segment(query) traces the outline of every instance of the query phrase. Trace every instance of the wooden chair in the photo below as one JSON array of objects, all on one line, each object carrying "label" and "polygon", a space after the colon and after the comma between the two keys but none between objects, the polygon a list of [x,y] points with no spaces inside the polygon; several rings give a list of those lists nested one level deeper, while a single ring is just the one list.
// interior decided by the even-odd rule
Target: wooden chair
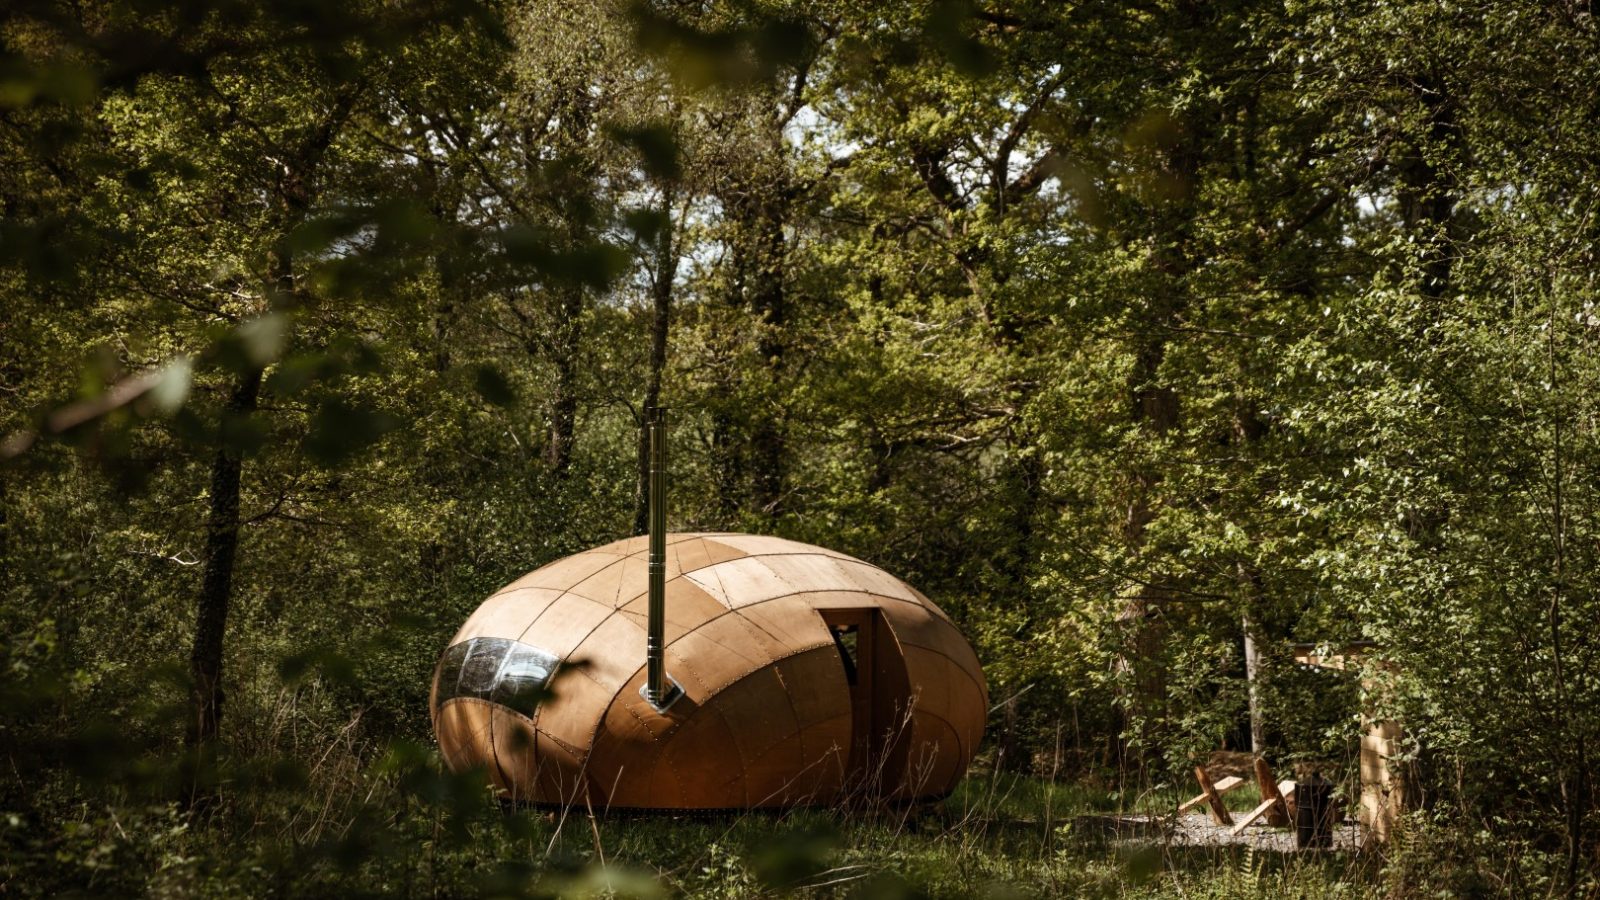
[{"label": "wooden chair", "polygon": [[1214,822],[1219,825],[1232,825],[1232,819],[1222,799],[1223,795],[1243,785],[1246,780],[1236,776],[1228,776],[1213,782],[1204,767],[1196,766],[1194,772],[1201,789],[1200,794],[1182,804],[1177,811],[1181,814],[1202,803],[1207,803],[1209,812]]},{"label": "wooden chair", "polygon": [[1203,767],[1195,767],[1195,777],[1201,788],[1201,793],[1182,804],[1177,811],[1181,814],[1203,803],[1208,804],[1208,811],[1214,823],[1223,826],[1231,826],[1231,833],[1237,835],[1252,823],[1264,816],[1269,825],[1279,827],[1291,825],[1295,814],[1293,795],[1295,784],[1293,780],[1275,781],[1270,767],[1263,758],[1254,759],[1255,778],[1262,797],[1261,803],[1249,812],[1242,821],[1236,823],[1222,800],[1223,795],[1244,785],[1246,779],[1236,776],[1229,776],[1213,781]]}]

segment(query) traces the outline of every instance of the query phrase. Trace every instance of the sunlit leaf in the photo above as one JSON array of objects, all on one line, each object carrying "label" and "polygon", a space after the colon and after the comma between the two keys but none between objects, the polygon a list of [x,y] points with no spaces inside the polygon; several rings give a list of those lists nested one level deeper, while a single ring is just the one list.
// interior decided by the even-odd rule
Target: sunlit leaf
[{"label": "sunlit leaf", "polygon": [[170,363],[161,370],[159,377],[146,395],[154,410],[161,415],[172,415],[183,406],[189,394],[192,378],[192,364],[188,357],[179,357]]}]

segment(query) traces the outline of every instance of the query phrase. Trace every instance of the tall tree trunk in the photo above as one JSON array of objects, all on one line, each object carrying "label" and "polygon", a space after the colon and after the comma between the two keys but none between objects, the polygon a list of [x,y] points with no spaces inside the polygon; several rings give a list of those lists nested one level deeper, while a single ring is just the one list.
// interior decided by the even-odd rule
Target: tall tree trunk
[{"label": "tall tree trunk", "polygon": [[[1170,587],[1153,581],[1160,576],[1152,572],[1124,605],[1118,616],[1128,635],[1125,663],[1132,675],[1129,717],[1147,722],[1163,713],[1166,700],[1166,672],[1162,659],[1166,628],[1163,604],[1170,595]],[[1156,382],[1165,352],[1164,338],[1148,338],[1139,350],[1130,383],[1132,421],[1154,441],[1176,429],[1180,410],[1177,392]],[[1147,527],[1155,516],[1152,497],[1162,479],[1159,470],[1140,468],[1133,473],[1133,496],[1124,525],[1124,540],[1136,555],[1144,550]]]},{"label": "tall tree trunk", "polygon": [[[196,628],[191,652],[192,714],[188,736],[190,744],[204,744],[216,739],[225,695],[222,686],[225,633],[239,539],[239,513],[241,492],[242,458],[238,451],[224,443],[213,460],[207,526],[203,581],[197,609]],[[256,409],[262,377],[261,368],[252,368],[238,377],[225,409],[226,417],[246,417]]]},{"label": "tall tree trunk", "polygon": [[1260,702],[1258,680],[1259,658],[1254,635],[1254,627],[1247,612],[1241,616],[1247,684],[1251,748],[1253,754],[1260,755],[1265,752],[1265,727]]},{"label": "tall tree trunk", "polygon": [[431,362],[434,373],[441,375],[448,371],[452,364],[449,342],[451,322],[454,316],[454,305],[451,300],[446,299],[441,301],[435,309],[431,321]]},{"label": "tall tree trunk", "polygon": [[[1463,132],[1456,120],[1456,103],[1446,85],[1430,74],[1420,73],[1402,80],[1423,112],[1422,131],[1408,136],[1396,159],[1396,194],[1402,221],[1413,245],[1420,248],[1418,293],[1434,305],[1442,304],[1454,294],[1454,262],[1461,225],[1456,211],[1459,187],[1454,169],[1466,152]],[[1423,553],[1436,554],[1443,547],[1443,536],[1454,512],[1449,500],[1442,499],[1405,510],[1401,521]],[[1404,792],[1403,809],[1424,806],[1428,801],[1429,763],[1425,751],[1408,760],[1393,763]],[[1406,337],[1418,349],[1431,349],[1436,339],[1421,326]],[[1417,360],[1429,359],[1427,354],[1418,354]]]},{"label": "tall tree trunk", "polygon": [[[223,686],[226,630],[238,550],[243,466],[242,454],[224,438],[212,463],[203,581],[197,604],[196,627],[190,657],[192,715],[187,736],[190,745],[205,746],[214,741],[219,731],[224,699]],[[277,239],[268,257],[267,306],[290,307],[297,303],[293,253],[287,237],[304,219],[314,200],[316,170],[366,87],[362,81],[349,83],[320,123],[305,138],[281,169],[276,186]],[[245,419],[256,411],[266,362],[253,358],[233,387],[224,410],[223,419]]]},{"label": "tall tree trunk", "polygon": [[[450,338],[457,312],[455,300],[458,279],[452,272],[453,266],[445,259],[448,251],[440,250],[430,255],[428,262],[440,300],[431,305],[430,328],[431,346],[429,350],[433,372],[440,375],[448,371],[452,364]],[[435,223],[443,228],[457,225],[456,211],[463,201],[452,181],[450,190],[446,191],[442,164],[432,156],[426,141],[419,139],[415,153],[419,163],[422,194],[429,198],[429,209]],[[421,123],[412,122],[411,126],[418,133],[427,133]]]},{"label": "tall tree trunk", "polygon": [[[212,464],[203,581],[197,605],[195,633],[191,649],[192,715],[187,737],[191,746],[209,745],[218,735],[224,700],[223,680],[227,618],[231,602],[239,536],[243,464],[242,453],[227,441],[225,431],[230,421],[243,421],[256,412],[264,369],[254,363],[238,376],[219,421],[222,440]],[[285,239],[280,239],[271,256],[271,292],[284,301],[293,294],[293,258]],[[307,206],[302,179],[288,179],[291,191],[285,193],[283,235],[289,232],[288,223],[298,218]]]},{"label": "tall tree trunk", "polygon": [[[782,388],[788,340],[788,302],[784,282],[786,245],[783,230],[787,209],[787,195],[780,195],[761,205],[752,224],[756,230],[751,269],[747,276],[747,300],[760,321],[760,334],[757,345],[775,401]],[[756,511],[767,518],[776,518],[779,514],[786,482],[786,457],[787,437],[780,413],[781,403],[773,402],[760,411],[752,433],[752,501]]]},{"label": "tall tree trunk", "polygon": [[719,408],[713,410],[710,416],[711,426],[709,454],[721,522],[725,526],[731,524],[738,516],[744,500],[744,457],[737,446],[736,423],[726,410]]},{"label": "tall tree trunk", "polygon": [[10,560],[10,550],[8,488],[7,472],[0,467],[0,560]]},{"label": "tall tree trunk", "polygon": [[583,298],[582,290],[573,286],[564,294],[558,309],[557,335],[553,342],[555,377],[550,404],[546,461],[551,473],[564,478],[570,467],[574,444],[577,407],[577,372]]},{"label": "tall tree trunk", "polygon": [[[1160,176],[1175,187],[1175,196],[1151,210],[1156,240],[1148,265],[1159,278],[1135,346],[1134,364],[1127,383],[1130,420],[1147,441],[1158,443],[1178,430],[1182,413],[1180,396],[1163,371],[1169,341],[1190,301],[1188,279],[1199,263],[1194,257],[1194,223],[1202,164],[1213,124],[1195,109],[1176,121],[1176,136],[1163,155]],[[1129,713],[1147,723],[1165,718],[1167,693],[1164,649],[1166,626],[1162,619],[1173,586],[1162,583],[1161,573],[1147,566],[1144,581],[1118,615],[1128,634],[1129,655],[1124,661],[1133,674]],[[1156,516],[1156,494],[1165,475],[1158,462],[1146,461],[1132,470],[1133,489],[1124,526],[1124,539],[1135,557],[1145,552],[1148,526]],[[1193,5],[1183,6],[1185,25],[1197,31],[1203,27],[1202,12]]]},{"label": "tall tree trunk", "polygon": [[725,518],[732,518],[748,500],[748,508],[766,519],[778,517],[786,479],[787,437],[782,419],[780,394],[787,350],[788,309],[784,281],[786,245],[783,229],[789,201],[786,187],[752,181],[749,173],[745,173],[732,185],[727,203],[733,227],[730,242],[731,278],[727,294],[727,306],[751,314],[757,321],[756,351],[762,361],[757,375],[734,374],[735,382],[760,384],[761,401],[741,407],[725,406],[712,412],[712,450],[720,504]]},{"label": "tall tree trunk", "polygon": [[556,362],[556,383],[553,392],[545,460],[550,471],[560,477],[565,477],[569,470],[573,451],[577,404],[575,392],[575,363],[570,359],[563,359]]},{"label": "tall tree trunk", "polygon": [[[1163,382],[1167,339],[1188,299],[1185,279],[1193,265],[1186,253],[1189,238],[1188,217],[1184,211],[1162,242],[1166,247],[1151,260],[1152,267],[1163,276],[1163,284],[1155,300],[1135,354],[1135,363],[1128,381],[1130,419],[1149,441],[1161,441],[1178,428],[1181,412],[1178,391]],[[1160,618],[1172,588],[1159,582],[1159,573],[1150,572],[1118,616],[1131,633],[1129,666],[1134,674],[1131,713],[1149,719],[1165,706],[1166,680],[1161,658],[1165,628]],[[1155,516],[1154,496],[1164,476],[1158,466],[1144,465],[1132,472],[1133,493],[1123,528],[1124,541],[1136,555],[1144,551],[1148,526]],[[1190,190],[1198,171],[1198,153],[1175,152],[1171,169]]]},{"label": "tall tree trunk", "polygon": [[1461,143],[1454,102],[1433,78],[1422,77],[1412,80],[1414,95],[1425,111],[1425,133],[1398,162],[1399,196],[1402,217],[1409,231],[1424,249],[1421,267],[1423,296],[1436,300],[1448,297],[1453,274],[1456,191],[1453,178],[1441,169],[1436,160],[1440,154],[1454,155]]},{"label": "tall tree trunk", "polygon": [[[1259,624],[1252,618],[1252,610],[1260,610],[1259,602],[1264,592],[1260,569],[1252,562],[1242,559],[1236,563],[1236,578],[1239,588],[1241,626],[1246,674],[1251,746],[1252,752],[1259,756],[1265,752],[1265,723],[1260,692],[1261,662],[1257,644]],[[1266,424],[1242,396],[1235,417],[1233,432],[1243,458],[1254,461],[1260,440],[1266,435]],[[1256,496],[1256,502],[1267,503],[1265,492]]]}]

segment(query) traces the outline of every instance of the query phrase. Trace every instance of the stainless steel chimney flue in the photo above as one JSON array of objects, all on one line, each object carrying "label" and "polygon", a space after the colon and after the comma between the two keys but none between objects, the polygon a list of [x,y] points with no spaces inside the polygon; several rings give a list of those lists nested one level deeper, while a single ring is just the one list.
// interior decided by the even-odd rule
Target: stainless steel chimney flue
[{"label": "stainless steel chimney flue", "polygon": [[665,672],[664,657],[665,578],[667,442],[667,418],[665,408],[653,407],[646,411],[650,459],[648,492],[649,520],[647,648],[646,653],[646,682],[640,693],[658,712],[664,711],[682,692]]}]

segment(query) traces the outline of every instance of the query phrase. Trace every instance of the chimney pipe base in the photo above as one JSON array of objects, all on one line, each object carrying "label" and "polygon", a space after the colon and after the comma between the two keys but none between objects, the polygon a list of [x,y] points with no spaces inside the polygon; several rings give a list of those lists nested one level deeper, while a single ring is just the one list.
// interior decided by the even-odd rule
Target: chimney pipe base
[{"label": "chimney pipe base", "polygon": [[641,685],[638,692],[657,713],[665,713],[670,706],[684,694],[681,687],[674,677],[669,674],[665,676],[668,683],[659,702],[651,698],[647,684]]}]

